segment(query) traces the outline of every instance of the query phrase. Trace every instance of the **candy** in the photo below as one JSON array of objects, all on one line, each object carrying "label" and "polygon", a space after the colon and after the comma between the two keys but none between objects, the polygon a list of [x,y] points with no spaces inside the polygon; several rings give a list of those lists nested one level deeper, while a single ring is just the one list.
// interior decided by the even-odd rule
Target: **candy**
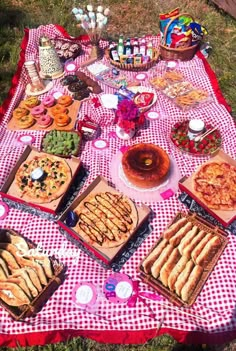
[{"label": "candy", "polygon": [[90,12],[94,11],[93,10],[93,6],[90,4],[87,5],[87,10]]},{"label": "candy", "polygon": [[108,8],[107,7],[104,11],[104,15],[107,16],[111,15],[110,14],[110,9]]},{"label": "candy", "polygon": [[72,11],[73,14],[75,15],[79,14],[79,10],[77,8],[73,8]]},{"label": "candy", "polygon": [[102,13],[103,11],[103,7],[102,6],[98,6],[97,8],[97,12]]}]

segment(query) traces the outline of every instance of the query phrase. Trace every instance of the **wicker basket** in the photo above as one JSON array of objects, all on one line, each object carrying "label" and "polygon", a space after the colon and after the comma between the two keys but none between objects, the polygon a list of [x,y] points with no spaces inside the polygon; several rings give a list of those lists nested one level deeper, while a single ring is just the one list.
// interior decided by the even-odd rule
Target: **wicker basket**
[{"label": "wicker basket", "polygon": [[137,71],[135,72],[141,71],[145,71],[149,69],[158,61],[159,57],[159,51],[157,48],[153,48],[153,58],[149,62],[137,65],[131,64],[122,64],[111,59],[110,56],[110,51],[108,48],[105,52],[107,58],[113,66],[114,66],[119,69],[123,70],[132,71]]},{"label": "wicker basket", "polygon": [[161,59],[166,60],[175,60],[186,61],[191,60],[194,56],[197,50],[198,50],[199,44],[194,45],[186,48],[171,48],[166,46],[166,42],[168,30],[172,22],[176,19],[182,16],[186,16],[190,17],[194,22],[194,18],[191,15],[187,13],[183,13],[176,16],[171,19],[168,23],[165,29],[164,33],[163,42],[165,44],[160,44],[160,53]]}]

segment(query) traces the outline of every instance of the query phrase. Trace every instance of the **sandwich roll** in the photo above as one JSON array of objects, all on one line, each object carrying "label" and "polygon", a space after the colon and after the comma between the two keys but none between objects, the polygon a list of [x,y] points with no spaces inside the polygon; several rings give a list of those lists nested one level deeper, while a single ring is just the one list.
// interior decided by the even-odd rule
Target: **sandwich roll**
[{"label": "sandwich roll", "polygon": [[201,266],[197,265],[193,268],[193,269],[187,281],[183,287],[181,291],[181,299],[186,302],[187,302],[193,293],[197,286],[197,285],[201,278],[203,272],[203,268]]},{"label": "sandwich roll", "polygon": [[7,280],[7,282],[14,283],[20,287],[25,293],[30,300],[32,299],[32,296],[30,290],[27,285],[25,279],[24,281],[23,277],[17,277],[9,276]]},{"label": "sandwich roll", "polygon": [[214,256],[221,245],[221,241],[219,237],[218,236],[214,236],[206,245],[202,251],[196,259],[196,264],[203,266],[209,263],[210,259],[211,261],[213,257]]},{"label": "sandwich roll", "polygon": [[174,246],[175,246],[179,245],[180,241],[185,237],[186,233],[188,233],[192,227],[192,223],[190,222],[188,222],[184,225],[185,226],[180,229],[179,230],[174,236],[170,238],[169,242]]},{"label": "sandwich roll", "polygon": [[178,230],[187,223],[187,219],[184,217],[178,220],[178,221],[174,223],[168,228],[164,231],[163,236],[166,240],[168,240],[177,233]]},{"label": "sandwich roll", "polygon": [[10,306],[13,306],[18,307],[30,303],[30,301],[26,294],[24,292],[19,286],[14,283],[0,281],[0,297],[4,302]]},{"label": "sandwich roll", "polygon": [[171,291],[174,291],[175,284],[180,274],[184,269],[188,261],[186,257],[182,256],[176,264],[174,268],[171,272],[168,278],[168,286]]},{"label": "sandwich roll", "polygon": [[3,231],[5,232],[0,232],[1,238],[1,242],[5,242],[10,243],[16,246],[19,250],[23,250],[25,251],[29,250],[29,248],[28,244],[24,238],[20,236],[12,234],[12,233],[8,231]]},{"label": "sandwich roll", "polygon": [[[33,297],[36,297],[39,293],[39,292],[36,287],[33,283],[27,271],[27,268],[22,268],[13,272],[15,273],[11,276],[16,278],[18,277],[22,277],[25,281]],[[36,276],[40,285],[41,291],[42,289],[42,288],[36,273],[34,271],[34,273]]]},{"label": "sandwich roll", "polygon": [[30,267],[24,267],[24,269],[28,274],[32,282],[39,292],[41,292],[43,288],[40,280],[37,274],[36,270]]},{"label": "sandwich roll", "polygon": [[187,281],[192,270],[194,266],[194,264],[192,260],[189,260],[186,265],[184,269],[180,274],[177,279],[176,283],[175,284],[175,290],[177,295],[180,296],[181,292],[181,291],[183,287]]},{"label": "sandwich roll", "polygon": [[186,246],[191,242],[196,235],[198,231],[198,228],[195,224],[192,229],[188,232],[187,232],[185,236],[181,241],[178,247],[179,251],[181,254],[182,255],[183,255],[183,251]]},{"label": "sandwich roll", "polygon": [[211,239],[213,236],[213,234],[209,233],[198,243],[198,244],[193,251],[192,250],[191,256],[195,264],[196,264],[196,260],[197,258],[203,250],[206,245]]},{"label": "sandwich roll", "polygon": [[146,273],[150,273],[151,268],[153,264],[160,255],[165,247],[167,246],[168,242],[166,239],[163,239],[154,249],[147,257],[144,261],[143,260],[142,266],[145,272]]},{"label": "sandwich roll", "polygon": [[50,278],[53,276],[53,272],[51,263],[50,259],[46,256],[34,256],[34,255],[29,257],[31,261],[33,261],[41,265],[43,268],[47,277]]},{"label": "sandwich roll", "polygon": [[191,242],[184,248],[183,249],[183,253],[181,253],[189,259],[191,258],[191,254],[192,252],[199,243],[204,237],[206,234],[204,230],[201,230]]},{"label": "sandwich roll", "polygon": [[159,274],[161,269],[165,263],[168,259],[173,250],[174,249],[172,245],[168,244],[169,245],[165,247],[162,252],[158,259],[155,261],[151,268],[151,273],[155,279],[156,278],[160,275]]},{"label": "sandwich roll", "polygon": [[4,270],[3,269],[1,265],[0,266],[0,280],[6,280],[7,279],[7,275],[6,275]]},{"label": "sandwich roll", "polygon": [[168,259],[164,265],[161,269],[160,274],[160,279],[162,283],[164,286],[168,286],[168,278],[170,273],[173,269],[180,258],[180,254],[178,249],[176,247],[172,252]]}]

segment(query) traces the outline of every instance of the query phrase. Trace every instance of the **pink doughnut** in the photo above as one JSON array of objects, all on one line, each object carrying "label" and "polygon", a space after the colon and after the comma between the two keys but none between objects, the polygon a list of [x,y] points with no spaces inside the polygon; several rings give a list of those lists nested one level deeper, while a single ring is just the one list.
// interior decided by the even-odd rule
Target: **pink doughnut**
[{"label": "pink doughnut", "polygon": [[51,95],[50,95],[46,97],[45,97],[42,102],[45,107],[49,107],[53,106],[55,102],[55,98]]},{"label": "pink doughnut", "polygon": [[33,108],[32,107],[31,113],[34,117],[38,118],[39,117],[43,114],[45,110],[44,106],[40,105],[38,106],[37,106]]},{"label": "pink doughnut", "polygon": [[41,117],[39,117],[37,121],[38,125],[42,128],[47,128],[50,124],[51,126],[51,124],[53,120],[49,115],[41,115]]}]

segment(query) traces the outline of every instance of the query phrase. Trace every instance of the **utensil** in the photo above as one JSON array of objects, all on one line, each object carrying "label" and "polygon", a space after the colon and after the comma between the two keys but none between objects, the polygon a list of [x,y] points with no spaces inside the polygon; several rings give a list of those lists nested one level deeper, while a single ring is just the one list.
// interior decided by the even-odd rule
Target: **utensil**
[{"label": "utensil", "polygon": [[207,131],[201,135],[197,136],[194,140],[196,142],[202,141],[204,138],[213,132],[218,128],[216,127],[212,129]]}]

